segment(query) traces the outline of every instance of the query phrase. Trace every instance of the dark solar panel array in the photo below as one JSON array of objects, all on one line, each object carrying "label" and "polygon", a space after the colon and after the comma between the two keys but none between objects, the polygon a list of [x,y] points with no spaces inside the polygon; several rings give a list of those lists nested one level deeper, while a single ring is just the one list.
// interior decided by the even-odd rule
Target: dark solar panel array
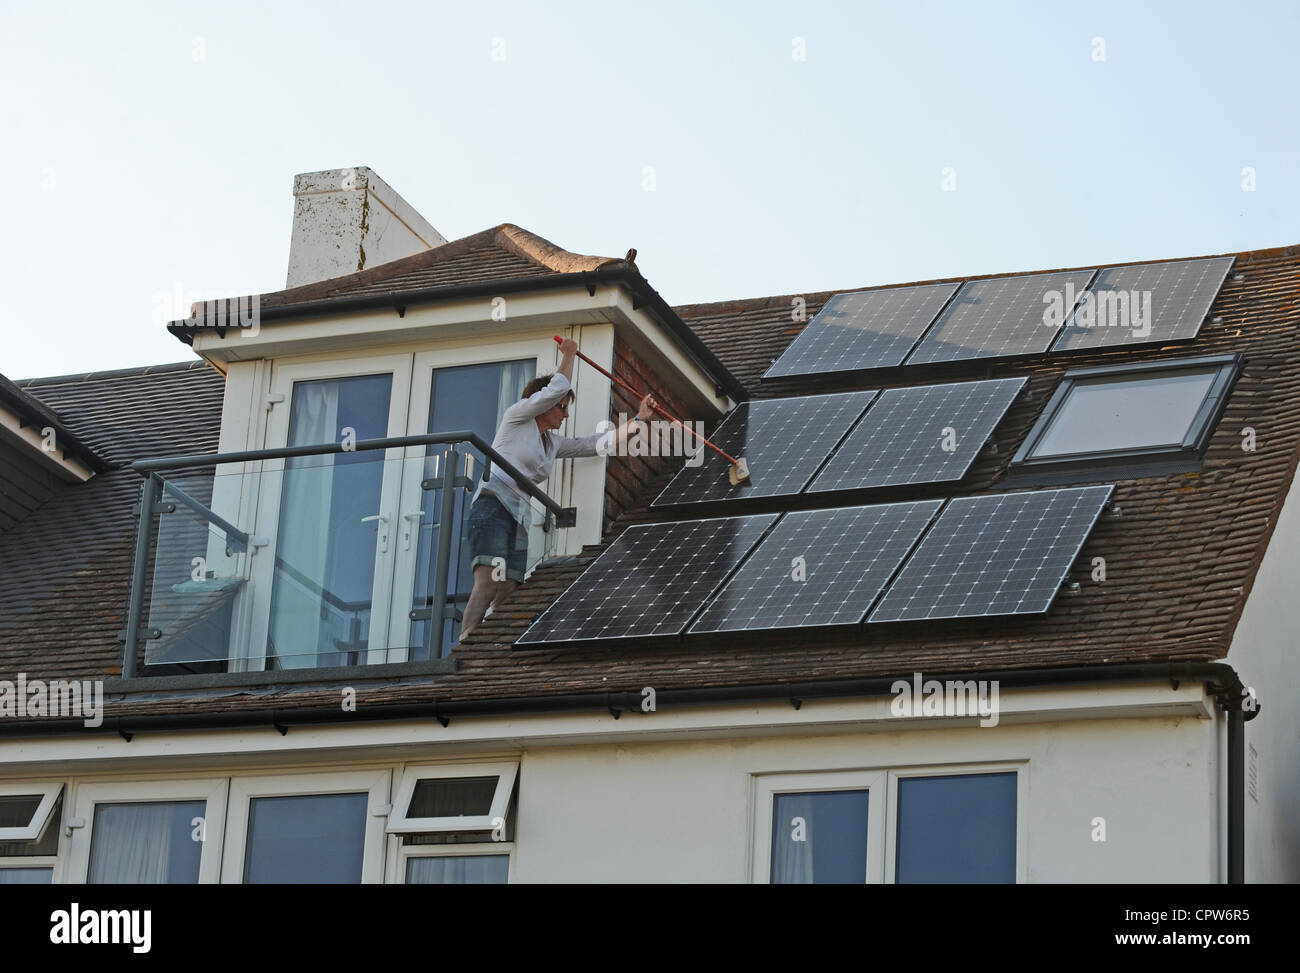
[{"label": "dark solar panel array", "polygon": [[956,283],[893,288],[838,294],[831,298],[764,375],[765,379],[893,366],[900,364],[957,288]]},{"label": "dark solar panel array", "polygon": [[1028,379],[1010,378],[887,390],[880,395],[862,420],[815,478],[808,492],[815,492],[960,481]]},{"label": "dark solar panel array", "polygon": [[1044,352],[1051,346],[1063,323],[1063,319],[1052,320],[1048,313],[1052,295],[1065,295],[1072,284],[1074,294],[1081,296],[1095,271],[1081,270],[972,281],[967,282],[906,361],[908,365],[965,359],[1022,355]]},{"label": "dark solar panel array", "polygon": [[1233,263],[1233,257],[1212,258],[1101,269],[1091,289],[1092,297],[1080,305],[1069,325],[1051,348],[1055,351],[1118,345],[1133,345],[1195,338]]},{"label": "dark solar panel array", "polygon": [[517,641],[518,646],[552,642],[672,635],[678,634],[779,515],[759,515],[630,526],[546,609]]},{"label": "dark solar panel array", "polygon": [[861,622],[870,606],[944,501],[934,500],[788,513],[763,541],[690,628],[691,633],[857,624]]},{"label": "dark solar panel array", "polygon": [[958,498],[951,500],[870,615],[869,623],[1039,613],[1047,611],[1114,488],[1109,485]]},{"label": "dark solar panel array", "polygon": [[688,503],[797,494],[804,488],[822,462],[875,397],[876,391],[856,392],[776,399],[753,400],[740,404],[722,423],[710,441],[734,457],[746,459],[750,472],[749,480],[733,486],[728,478],[729,463],[711,450],[697,444],[702,461],[698,466],[685,465],[651,505],[657,507]]}]

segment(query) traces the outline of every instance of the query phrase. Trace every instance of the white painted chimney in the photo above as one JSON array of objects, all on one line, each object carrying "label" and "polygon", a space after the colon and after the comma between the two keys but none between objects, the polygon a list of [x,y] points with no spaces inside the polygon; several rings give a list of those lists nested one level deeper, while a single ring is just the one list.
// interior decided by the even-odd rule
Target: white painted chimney
[{"label": "white painted chimney", "polygon": [[341,276],[404,257],[447,243],[446,239],[370,168],[359,167],[298,174],[294,180],[294,215],[286,287],[292,287]]}]

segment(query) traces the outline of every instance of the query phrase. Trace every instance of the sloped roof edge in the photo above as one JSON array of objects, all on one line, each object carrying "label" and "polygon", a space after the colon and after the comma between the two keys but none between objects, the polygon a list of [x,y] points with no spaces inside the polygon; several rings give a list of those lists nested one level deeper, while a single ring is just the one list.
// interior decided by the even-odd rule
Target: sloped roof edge
[{"label": "sloped roof edge", "polygon": [[81,460],[95,472],[102,472],[110,466],[104,459],[67,427],[58,415],[5,376],[0,375],[0,404],[16,414],[22,423],[53,429],[60,449],[65,455],[69,454]]}]

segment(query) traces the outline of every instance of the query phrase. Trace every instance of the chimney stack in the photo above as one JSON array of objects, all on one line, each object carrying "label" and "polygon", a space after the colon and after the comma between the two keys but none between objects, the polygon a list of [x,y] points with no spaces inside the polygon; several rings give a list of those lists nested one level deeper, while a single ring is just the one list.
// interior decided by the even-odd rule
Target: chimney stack
[{"label": "chimney stack", "polygon": [[299,174],[294,177],[294,216],[286,287],[290,288],[344,275],[405,257],[447,243],[445,238],[367,166]]}]

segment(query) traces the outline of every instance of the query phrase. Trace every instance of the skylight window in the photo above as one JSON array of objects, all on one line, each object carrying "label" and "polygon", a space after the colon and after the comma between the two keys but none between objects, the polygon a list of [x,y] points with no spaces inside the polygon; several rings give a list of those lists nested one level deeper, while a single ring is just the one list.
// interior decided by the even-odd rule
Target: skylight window
[{"label": "skylight window", "polygon": [[1226,403],[1227,395],[1242,365],[1239,356],[1212,357],[1075,370],[1067,373],[1012,463],[1023,470],[1067,470],[1082,467],[1155,466],[1159,469],[1198,461]]}]

